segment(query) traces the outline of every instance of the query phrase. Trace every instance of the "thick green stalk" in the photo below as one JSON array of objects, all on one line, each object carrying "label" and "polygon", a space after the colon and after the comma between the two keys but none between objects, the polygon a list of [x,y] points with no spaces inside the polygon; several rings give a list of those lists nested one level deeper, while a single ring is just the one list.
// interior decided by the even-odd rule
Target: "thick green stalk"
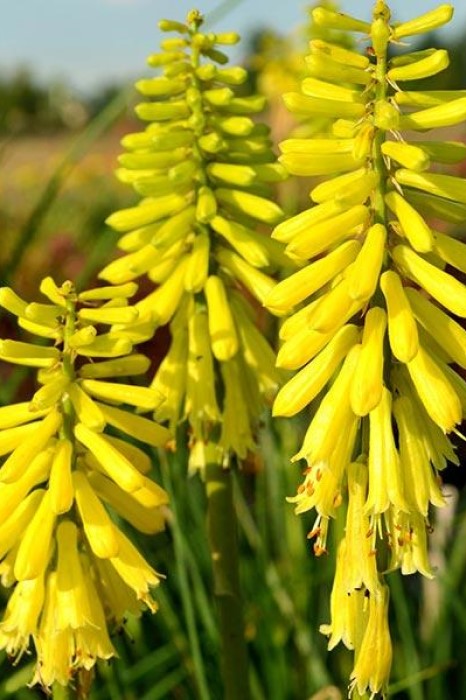
[{"label": "thick green stalk", "polygon": [[224,684],[224,700],[248,700],[250,695],[249,690],[247,650],[244,632],[242,604],[240,589],[237,531],[237,521],[233,498],[233,482],[231,470],[222,466],[215,458],[218,448],[211,444],[211,457],[206,464],[205,477],[208,503],[207,512],[207,528],[212,560],[214,587],[214,593],[219,613],[222,644],[222,661]]},{"label": "thick green stalk", "polygon": [[52,687],[52,696],[53,700],[71,700],[72,696],[72,691],[69,686],[63,686],[56,682]]}]

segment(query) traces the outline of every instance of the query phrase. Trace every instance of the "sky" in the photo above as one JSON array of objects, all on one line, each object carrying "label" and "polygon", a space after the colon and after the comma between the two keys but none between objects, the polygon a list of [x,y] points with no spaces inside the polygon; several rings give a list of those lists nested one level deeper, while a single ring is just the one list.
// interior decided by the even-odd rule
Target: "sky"
[{"label": "sky", "polygon": [[[18,65],[29,66],[40,80],[64,79],[83,92],[91,92],[97,87],[116,81],[130,81],[146,73],[145,60],[147,55],[158,50],[161,35],[157,27],[157,21],[162,18],[183,20],[190,9],[197,6],[208,18],[211,13],[213,20],[223,10],[223,17],[210,24],[208,29],[220,31],[236,30],[246,39],[255,28],[270,27],[283,33],[291,31],[303,22],[305,10],[311,3],[300,0],[131,0],[0,0],[1,15],[0,32],[0,75]],[[403,21],[438,6],[440,0],[391,0],[392,19]],[[366,20],[370,19],[373,0],[340,0],[340,10]],[[441,31],[454,36],[466,27],[466,0],[456,0],[453,4],[455,11],[452,23]],[[238,60],[241,55],[237,48],[233,59]]]}]

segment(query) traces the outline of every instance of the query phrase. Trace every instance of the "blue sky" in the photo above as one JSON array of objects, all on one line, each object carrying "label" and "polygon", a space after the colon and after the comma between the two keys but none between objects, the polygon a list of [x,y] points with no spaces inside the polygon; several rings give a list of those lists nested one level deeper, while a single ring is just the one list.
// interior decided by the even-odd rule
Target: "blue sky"
[{"label": "blue sky", "polygon": [[[206,15],[224,5],[221,0],[193,0],[60,0],[3,0],[2,19],[0,30],[0,72],[18,64],[29,65],[40,79],[65,78],[82,90],[91,90],[97,86],[113,80],[131,80],[145,72],[145,57],[158,49],[160,34],[156,25],[159,18],[184,19],[188,10],[197,7]],[[237,30],[246,38],[250,30],[261,26],[267,26],[284,31],[290,31],[302,22],[305,9],[312,3],[299,0],[230,0],[230,10],[211,28],[221,30]],[[402,21],[438,6],[440,0],[393,0],[389,3],[394,18]],[[372,0],[340,0],[341,9],[363,19],[369,19],[373,4]],[[466,0],[457,0],[452,3],[455,8],[455,16],[449,28],[442,31],[454,34],[466,27]]]}]

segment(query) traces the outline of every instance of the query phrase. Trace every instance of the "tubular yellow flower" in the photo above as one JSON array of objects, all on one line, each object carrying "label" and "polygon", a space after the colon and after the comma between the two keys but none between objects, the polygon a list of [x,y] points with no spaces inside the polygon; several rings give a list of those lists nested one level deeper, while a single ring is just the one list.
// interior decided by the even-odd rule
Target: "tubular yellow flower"
[{"label": "tubular yellow flower", "polygon": [[356,326],[349,324],[340,329],[316,358],[303,368],[280,390],[274,402],[273,415],[290,416],[302,410],[316,396],[327,383],[352,346],[356,344],[359,338],[359,334]]},{"label": "tubular yellow flower", "polygon": [[407,363],[414,358],[418,351],[419,346],[417,326],[406,294],[407,290],[403,288],[400,278],[394,270],[388,270],[381,275],[380,285],[386,301],[388,318],[388,332],[391,350],[394,356],[401,362]]},{"label": "tubular yellow flower", "polygon": [[366,463],[354,462],[348,466],[348,508],[346,518],[345,536],[346,546],[343,577],[346,583],[346,591],[355,591],[363,587],[370,592],[375,592],[379,584],[375,553],[372,547],[372,541],[370,537],[370,524],[369,519],[364,509],[367,495],[368,471]]},{"label": "tubular yellow flower", "polygon": [[407,365],[410,376],[418,394],[427,412],[434,422],[446,433],[454,429],[455,425],[461,422],[462,412],[460,401],[453,387],[439,366],[426,350],[420,346],[417,355]]},{"label": "tubular yellow flower", "polygon": [[383,383],[383,363],[384,359],[383,348],[383,342],[387,323],[385,311],[379,307],[373,307],[366,313],[360,353],[351,386],[350,399],[352,409],[356,415],[364,416],[378,406],[382,397]]},{"label": "tubular yellow flower", "polygon": [[57,442],[50,472],[49,484],[50,502],[51,510],[57,515],[65,513],[71,508],[74,497],[74,491],[72,481],[73,444],[69,441],[64,439]]},{"label": "tubular yellow flower", "polygon": [[21,539],[15,561],[14,570],[15,577],[18,581],[33,579],[43,575],[46,569],[51,552],[51,542],[56,516],[52,508],[50,492],[45,492],[31,521]]},{"label": "tubular yellow flower", "polygon": [[380,224],[376,224],[368,230],[362,247],[358,255],[347,276],[349,287],[349,294],[352,299],[357,300],[361,299],[366,300],[371,298],[376,290],[384,256],[386,239],[386,228]]},{"label": "tubular yellow flower", "polygon": [[224,285],[220,277],[211,274],[207,280],[205,287],[205,294],[207,303],[209,332],[211,340],[212,351],[217,360],[224,361],[231,359],[236,353],[238,349],[238,339],[231,310],[228,302]]},{"label": "tubular yellow flower", "polygon": [[369,475],[367,500],[365,506],[366,513],[375,515],[385,512],[391,504],[404,511],[409,510],[405,498],[403,484],[402,470],[398,453],[395,444],[391,419],[392,395],[384,386],[381,400],[377,407],[369,413],[370,427],[368,467]]},{"label": "tubular yellow flower", "polygon": [[388,587],[380,585],[378,589],[370,593],[368,602],[369,612],[367,624],[359,650],[357,650],[355,665],[351,675],[350,693],[355,689],[362,696],[367,690],[374,694],[384,690],[388,682],[392,659],[392,649],[388,624],[388,610],[389,594]]},{"label": "tubular yellow flower", "polygon": [[342,244],[329,254],[300,270],[277,284],[265,298],[265,306],[278,315],[289,311],[297,304],[321,288],[353,262],[360,249],[359,244],[355,241],[349,241]]}]

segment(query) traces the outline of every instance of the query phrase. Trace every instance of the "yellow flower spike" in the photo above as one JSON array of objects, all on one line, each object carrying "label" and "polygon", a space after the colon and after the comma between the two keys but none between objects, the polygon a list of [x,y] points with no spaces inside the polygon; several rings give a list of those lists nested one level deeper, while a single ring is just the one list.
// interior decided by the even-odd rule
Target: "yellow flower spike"
[{"label": "yellow flower spike", "polygon": [[373,296],[376,289],[380,274],[385,253],[385,247],[387,235],[385,227],[380,224],[375,224],[369,228],[361,249],[352,266],[350,271],[347,276],[349,291],[349,296],[354,300],[368,300]]},{"label": "yellow flower spike", "polygon": [[119,531],[117,531],[117,538],[119,550],[118,555],[110,559],[110,562],[119,575],[126,584],[135,591],[138,600],[144,602],[151,611],[155,612],[158,607],[157,603],[153,600],[150,594],[150,587],[155,587],[159,585],[161,578],[159,574],[152,569],[129,540]]},{"label": "yellow flower spike", "polygon": [[58,558],[56,580],[56,627],[60,632],[69,628],[74,629],[88,625],[90,618],[90,607],[84,580],[84,576],[78,552],[78,531],[76,525],[68,520],[63,520],[57,527]]},{"label": "yellow flower spike", "polygon": [[415,407],[408,396],[400,396],[393,402],[393,412],[397,423],[400,460],[403,465],[404,475],[405,494],[411,510],[413,508],[426,518],[428,514],[429,502],[438,507],[442,507],[445,503],[440,487],[430,464],[428,452],[424,440],[423,428]]},{"label": "yellow flower spike", "polygon": [[388,270],[381,275],[380,285],[386,301],[388,318],[388,332],[391,350],[394,356],[401,362],[409,362],[414,358],[418,351],[419,344],[417,327],[410,304],[406,295],[409,289],[403,288],[400,277],[393,270]]},{"label": "yellow flower spike", "polygon": [[459,281],[449,274],[439,269],[424,259],[406,246],[398,245],[392,251],[392,257],[399,269],[428,292],[436,300],[451,312],[462,317],[466,317],[466,287]]},{"label": "yellow flower spike", "polygon": [[75,492],[75,497],[78,510],[87,540],[92,550],[97,557],[104,558],[108,558],[116,556],[119,551],[119,541],[117,537],[118,530],[111,520],[101,502],[94,492],[85,474],[76,470],[73,474],[73,481]]},{"label": "yellow flower spike", "polygon": [[172,437],[171,432],[166,428],[157,424],[153,421],[131,413],[125,410],[103,404],[98,404],[104,416],[106,422],[124,433],[133,437],[154,447],[160,447],[165,445]]},{"label": "yellow flower spike", "polygon": [[356,690],[362,696],[367,691],[374,695],[379,692],[384,691],[388,683],[392,659],[392,649],[388,621],[389,588],[381,584],[376,591],[370,593],[368,602],[369,614],[366,629],[360,647],[356,652],[356,660],[354,668],[351,674],[350,691],[351,695]]},{"label": "yellow flower spike", "polygon": [[220,361],[226,361],[231,359],[235,355],[238,350],[238,339],[236,330],[225,287],[221,278],[215,275],[211,275],[207,280],[205,287],[205,295],[207,304],[208,316],[208,324],[212,350],[215,357]]},{"label": "yellow flower spike", "polygon": [[378,576],[375,552],[372,548],[369,519],[364,511],[367,493],[368,473],[367,464],[359,462],[353,462],[348,467],[348,498],[349,498],[345,529],[346,551],[346,563],[344,567],[344,577],[348,592],[364,587],[370,592],[376,591],[378,584]]},{"label": "yellow flower spike", "polygon": [[429,353],[420,346],[417,354],[407,365],[410,376],[418,394],[429,416],[445,433],[451,432],[462,419],[462,410],[460,401],[450,381]]},{"label": "yellow flower spike", "polygon": [[443,349],[452,360],[462,368],[466,368],[466,332],[462,326],[436,306],[429,301],[420,293],[412,288],[407,288],[406,293],[414,315],[425,329],[432,337],[440,342]]},{"label": "yellow flower spike", "polygon": [[392,191],[385,195],[385,201],[388,206],[395,214],[401,226],[403,234],[404,234],[415,251],[426,253],[432,250],[434,242],[434,238],[431,230],[423,218],[414,207],[409,204],[398,192]]},{"label": "yellow flower spike", "polygon": [[14,566],[14,575],[18,581],[33,579],[44,574],[48,564],[51,552],[52,537],[56,516],[52,509],[51,497],[49,492],[45,492],[35,513],[21,538]]},{"label": "yellow flower spike", "polygon": [[369,219],[369,212],[366,206],[360,205],[356,205],[345,212],[324,221],[318,223],[295,236],[286,249],[288,253],[306,259],[311,258],[328,249],[334,244],[340,243],[350,236],[352,232],[360,228],[364,228]]},{"label": "yellow flower spike", "polygon": [[358,342],[359,332],[355,325],[348,325],[340,329],[316,358],[308,364],[282,387],[275,400],[273,408],[273,416],[291,416],[298,412],[313,400],[330,379],[333,374],[352,346]]},{"label": "yellow flower spike", "polygon": [[368,459],[369,481],[367,500],[365,506],[365,512],[370,515],[377,515],[386,511],[391,504],[404,511],[408,511],[408,506],[404,495],[402,469],[394,438],[391,416],[392,406],[392,397],[390,391],[384,387],[381,400],[377,407],[370,412],[369,417],[370,432],[369,437],[369,454]]},{"label": "yellow flower spike", "polygon": [[361,350],[351,385],[350,398],[351,408],[357,416],[365,416],[378,406],[382,398],[383,384],[383,374],[384,358],[383,345],[387,322],[386,312],[381,307],[373,307],[366,313],[362,339]]},{"label": "yellow flower spike", "polygon": [[65,513],[69,511],[72,505],[74,498],[74,492],[72,480],[72,470],[73,446],[71,442],[65,439],[57,442],[51,468],[49,481],[50,507],[53,512],[57,515]]},{"label": "yellow flower spike", "polygon": [[44,583],[44,575],[34,579],[18,582],[9,599],[3,619],[0,625],[0,648],[4,649],[9,656],[19,660],[29,647],[30,637],[36,634],[39,620],[43,605],[45,588]]},{"label": "yellow flower spike", "polygon": [[280,315],[288,311],[294,306],[318,290],[346,268],[356,257],[360,249],[360,244],[356,241],[347,241],[325,256],[288,277],[277,284],[267,296],[265,300],[265,306],[275,314]]},{"label": "yellow flower spike", "polygon": [[359,629],[362,625],[365,617],[364,610],[365,593],[364,589],[356,590],[348,590],[346,579],[347,549],[347,538],[342,538],[338,548],[334,579],[330,601],[330,624],[320,625],[320,632],[329,637],[328,647],[330,651],[341,641],[348,649],[353,650],[357,644],[360,634]]},{"label": "yellow flower spike", "polygon": [[142,487],[143,483],[143,478],[139,471],[116,449],[109,442],[106,437],[101,434],[96,433],[79,422],[75,427],[74,432],[78,441],[88,449],[95,457],[106,473],[125,491],[130,493]]},{"label": "yellow flower spike", "polygon": [[18,479],[24,474],[31,461],[47,444],[50,439],[57,431],[62,423],[62,416],[57,410],[52,409],[47,416],[35,424],[35,428],[19,446],[15,449],[4,463],[0,470],[0,482],[9,483]]}]

